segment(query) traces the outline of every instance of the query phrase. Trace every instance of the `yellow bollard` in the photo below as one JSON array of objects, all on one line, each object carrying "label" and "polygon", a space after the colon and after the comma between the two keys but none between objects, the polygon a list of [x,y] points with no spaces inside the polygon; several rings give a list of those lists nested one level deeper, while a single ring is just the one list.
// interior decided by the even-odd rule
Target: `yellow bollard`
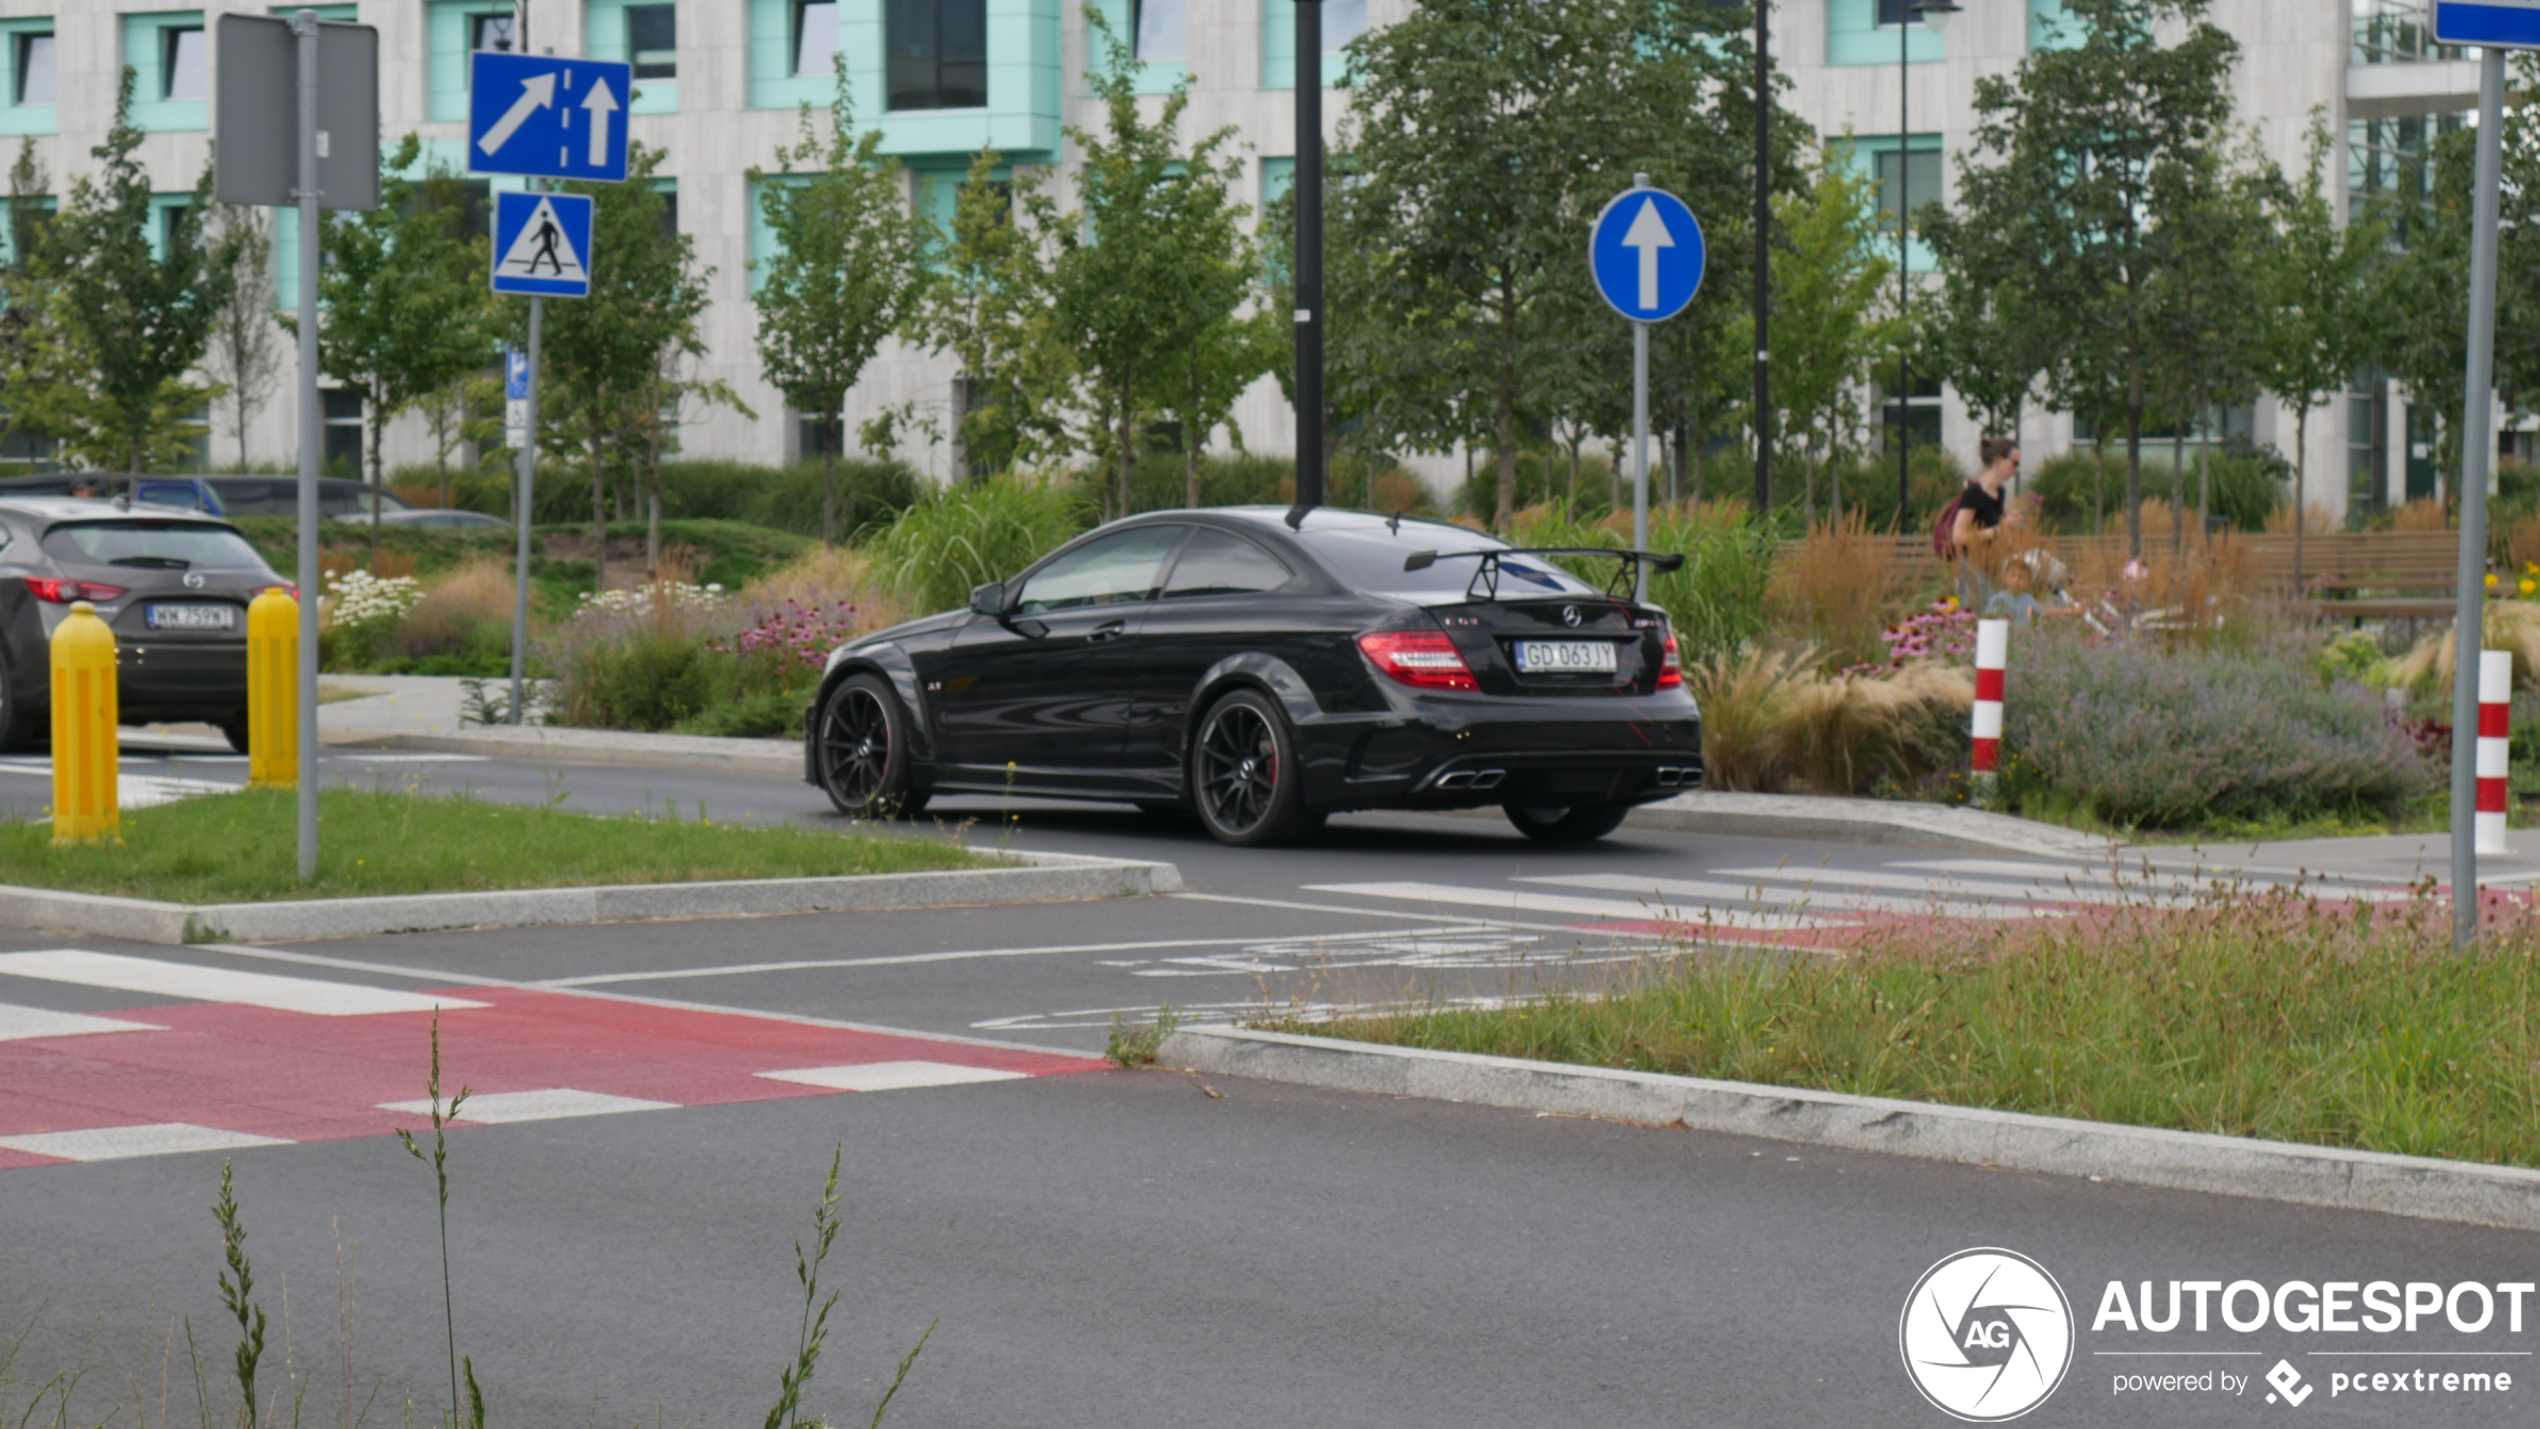
[{"label": "yellow bollard", "polygon": [[52,747],[54,771],[53,842],[60,843],[114,836],[119,825],[117,651],[114,635],[89,602],[79,600],[56,628],[50,640]]},{"label": "yellow bollard", "polygon": [[297,783],[297,696],[299,619],[297,602],[280,587],[264,589],[249,605],[247,615],[248,700],[250,787],[293,788]]}]

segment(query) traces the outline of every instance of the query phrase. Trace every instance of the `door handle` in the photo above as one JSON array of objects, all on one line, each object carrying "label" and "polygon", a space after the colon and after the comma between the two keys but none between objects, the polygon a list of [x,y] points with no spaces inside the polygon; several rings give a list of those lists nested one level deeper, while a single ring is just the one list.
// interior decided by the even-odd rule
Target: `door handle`
[{"label": "door handle", "polygon": [[1120,637],[1125,634],[1125,620],[1115,620],[1098,627],[1088,634],[1087,639],[1089,643],[1103,643]]}]

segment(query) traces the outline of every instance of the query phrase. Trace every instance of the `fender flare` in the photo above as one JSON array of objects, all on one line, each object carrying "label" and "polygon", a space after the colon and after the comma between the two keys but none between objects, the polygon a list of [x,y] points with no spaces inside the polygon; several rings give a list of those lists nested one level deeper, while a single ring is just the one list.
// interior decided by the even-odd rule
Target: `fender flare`
[{"label": "fender flare", "polygon": [[1319,702],[1306,682],[1285,660],[1258,652],[1249,652],[1224,658],[1204,673],[1194,686],[1190,708],[1195,718],[1209,702],[1231,685],[1243,685],[1262,690],[1280,703],[1292,725],[1301,727],[1319,718],[1322,712]]},{"label": "fender flare", "polygon": [[[932,763],[930,708],[923,697],[914,661],[896,641],[852,648],[852,653],[835,660],[824,674],[814,701],[815,711],[828,700],[835,686],[857,673],[877,674],[889,683],[910,718],[912,753],[921,763]],[[806,733],[806,757],[809,761],[810,730]]]}]

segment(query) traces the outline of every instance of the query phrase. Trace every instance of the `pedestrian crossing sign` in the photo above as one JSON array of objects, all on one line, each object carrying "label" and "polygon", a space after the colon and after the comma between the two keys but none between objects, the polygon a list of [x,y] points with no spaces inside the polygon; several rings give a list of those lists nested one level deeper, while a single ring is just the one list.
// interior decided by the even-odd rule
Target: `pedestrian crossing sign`
[{"label": "pedestrian crossing sign", "polygon": [[501,190],[496,194],[492,286],[496,293],[578,298],[589,296],[593,200],[586,196]]}]

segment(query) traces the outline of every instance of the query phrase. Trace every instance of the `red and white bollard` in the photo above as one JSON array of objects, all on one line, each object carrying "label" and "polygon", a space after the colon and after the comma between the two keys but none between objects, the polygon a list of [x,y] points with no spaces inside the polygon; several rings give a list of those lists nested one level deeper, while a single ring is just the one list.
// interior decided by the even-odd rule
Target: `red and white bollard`
[{"label": "red and white bollard", "polygon": [[2509,789],[2509,732],[2513,656],[2509,651],[2480,651],[2479,674],[2479,715],[2476,750],[2475,851],[2480,854],[2506,854]]},{"label": "red and white bollard", "polygon": [[1998,803],[1998,775],[2003,716],[2003,699],[2009,625],[2008,619],[1980,619],[1977,626],[1976,657],[1976,679],[1972,723],[1972,765],[1976,803],[1991,809]]}]

